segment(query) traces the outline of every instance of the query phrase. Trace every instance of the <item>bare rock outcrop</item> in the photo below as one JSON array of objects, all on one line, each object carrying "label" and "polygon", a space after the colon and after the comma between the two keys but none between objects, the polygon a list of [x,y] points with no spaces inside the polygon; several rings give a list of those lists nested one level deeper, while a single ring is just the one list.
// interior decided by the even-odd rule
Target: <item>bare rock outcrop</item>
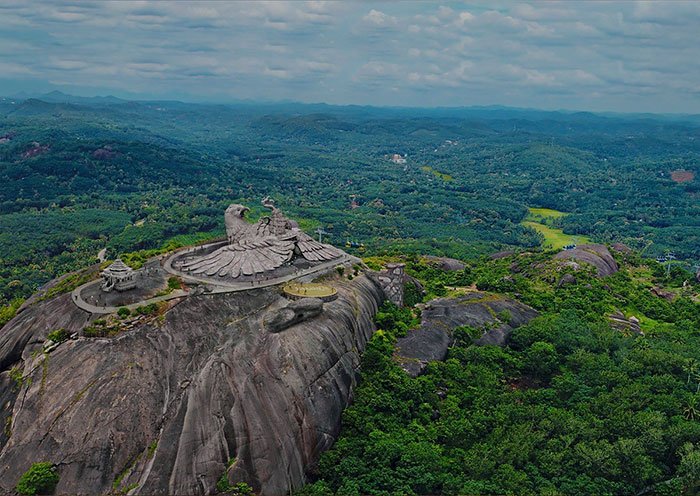
[{"label": "bare rock outcrop", "polygon": [[517,301],[505,297],[475,292],[458,298],[436,298],[423,306],[421,324],[419,328],[409,330],[405,336],[398,339],[396,355],[403,369],[413,377],[420,375],[429,361],[444,360],[449,347],[454,341],[453,332],[456,327],[468,326],[478,329],[487,328],[475,344],[482,345],[491,344],[503,347],[513,329],[528,323],[531,319],[539,315],[537,311]]},{"label": "bare rock outcrop", "polygon": [[446,271],[461,271],[465,269],[465,264],[459,260],[453,258],[445,257],[426,256],[425,258],[441,270]]},{"label": "bare rock outcrop", "polygon": [[658,287],[649,288],[649,291],[656,296],[664,299],[670,302],[672,302],[676,299],[677,295],[673,292],[664,290]]},{"label": "bare rock outcrop", "polygon": [[639,319],[635,316],[626,317],[623,313],[618,310],[608,316],[608,320],[612,328],[621,332],[639,334],[643,335],[644,333],[641,328]]},{"label": "bare rock outcrop", "polygon": [[576,284],[577,281],[575,277],[571,274],[564,274],[560,279],[557,285],[558,289],[568,285]]},{"label": "bare rock outcrop", "polygon": [[581,263],[587,263],[593,265],[596,269],[599,277],[603,277],[614,274],[619,271],[618,265],[607,248],[603,245],[599,244],[585,244],[577,247],[573,249],[561,251],[554,256],[555,259],[562,260],[574,260]]},{"label": "bare rock outcrop", "polygon": [[514,255],[516,252],[513,250],[504,250],[506,251],[501,251],[494,253],[492,253],[489,257],[494,260],[496,260],[508,257]]},{"label": "bare rock outcrop", "polygon": [[[374,331],[373,318],[384,296],[377,284],[363,275],[351,281],[337,281],[338,299],[324,304],[322,313],[278,333],[270,333],[262,326],[264,317],[287,303],[273,287],[244,292],[190,297],[172,307],[163,317],[110,338],[72,338],[58,345],[49,355],[41,350],[47,334],[60,327],[74,333],[95,318],[73,305],[68,294],[28,306],[0,331],[0,382],[3,404],[0,422],[9,417],[7,436],[0,438],[0,493],[8,493],[34,461],[49,461],[57,465],[60,478],[56,494],[105,494],[128,490],[130,494],[213,494],[217,480],[225,474],[231,483],[245,481],[262,495],[283,494],[300,487],[321,453],[331,445],[340,429],[340,417],[356,381],[361,352]],[[10,367],[21,371],[22,380],[8,388]]]},{"label": "bare rock outcrop", "polygon": [[320,314],[323,308],[323,301],[319,298],[304,298],[300,300],[291,302],[286,306],[268,312],[263,319],[265,329],[271,332],[280,332],[296,324]]},{"label": "bare rock outcrop", "polygon": [[626,245],[622,243],[617,242],[611,244],[611,249],[612,249],[617,252],[625,254],[630,254],[632,251],[632,249]]}]

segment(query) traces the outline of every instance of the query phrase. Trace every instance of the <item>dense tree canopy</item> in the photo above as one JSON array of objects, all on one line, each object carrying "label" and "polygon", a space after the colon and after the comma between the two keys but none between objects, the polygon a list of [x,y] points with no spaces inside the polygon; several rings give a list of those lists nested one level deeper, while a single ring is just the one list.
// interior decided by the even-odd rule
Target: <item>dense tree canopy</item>
[{"label": "dense tree canopy", "polygon": [[[505,294],[522,298],[538,308],[543,315],[514,331],[506,348],[471,344],[483,331],[461,328],[445,362],[432,362],[422,376],[410,379],[393,358],[395,338],[417,323],[411,313],[386,304],[376,319],[379,328],[363,357],[361,381],[354,395],[355,401],[344,413],[341,435],[334,447],[323,455],[314,481],[302,491],[309,494],[638,494],[646,489],[652,494],[695,494],[700,478],[698,463],[700,436],[700,351],[700,307],[683,296],[697,290],[670,282],[667,287],[679,295],[673,303],[653,295],[648,288],[657,283],[647,263],[635,258],[614,276],[599,280],[592,272],[577,272],[577,284],[559,288],[548,280],[567,271],[540,255],[514,256],[496,261],[484,260],[460,274],[441,272],[423,261],[408,259],[408,270],[434,292],[440,285],[445,295],[457,277],[481,280],[485,286],[497,287],[511,264],[528,269]],[[641,318],[643,335],[612,329],[607,316],[616,308]]]},{"label": "dense tree canopy", "polygon": [[[365,246],[348,250],[360,255],[391,251],[433,253],[473,260],[486,253],[513,247],[534,248],[542,242],[541,234],[521,224],[531,207],[544,207],[572,213],[554,220],[552,226],[602,242],[623,241],[653,257],[672,250],[678,259],[696,262],[700,229],[697,200],[700,147],[697,124],[558,113],[418,110],[290,105],[205,106],[163,102],[80,105],[28,100],[0,106],[0,230],[3,246],[0,267],[0,306],[29,295],[40,285],[68,270],[93,262],[98,251],[106,246],[109,258],[132,250],[158,248],[174,237],[185,243],[194,235],[216,237],[223,233],[222,210],[233,200],[255,206],[268,193],[307,230],[323,225],[333,243]],[[406,164],[389,161],[394,153],[406,154]]]}]

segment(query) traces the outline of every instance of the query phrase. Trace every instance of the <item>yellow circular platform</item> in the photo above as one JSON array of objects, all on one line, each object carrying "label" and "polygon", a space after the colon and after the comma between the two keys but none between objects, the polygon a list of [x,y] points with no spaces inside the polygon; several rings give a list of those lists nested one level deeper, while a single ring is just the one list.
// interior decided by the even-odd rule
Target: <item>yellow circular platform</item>
[{"label": "yellow circular platform", "polygon": [[327,285],[315,283],[290,283],[283,288],[284,292],[292,296],[299,298],[310,297],[323,298],[327,298],[335,295],[337,291],[335,288]]}]

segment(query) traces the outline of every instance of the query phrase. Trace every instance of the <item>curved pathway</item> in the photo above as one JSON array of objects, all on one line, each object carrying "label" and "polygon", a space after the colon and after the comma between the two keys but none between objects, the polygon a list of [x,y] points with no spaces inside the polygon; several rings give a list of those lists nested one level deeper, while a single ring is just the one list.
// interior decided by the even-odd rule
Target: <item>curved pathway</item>
[{"label": "curved pathway", "polygon": [[[167,258],[163,267],[166,272],[182,277],[186,281],[193,281],[210,286],[209,290],[199,294],[204,295],[237,292],[278,285],[292,280],[310,275],[345,263],[353,259],[348,255],[306,269],[297,271],[277,278],[265,280],[223,284],[218,284],[206,279],[187,275],[172,268],[173,255]],[[83,289],[93,284],[101,284],[100,280],[89,282],[74,289],[71,293],[71,298],[74,304],[83,310],[95,314],[108,314],[117,312],[119,308],[125,307],[131,310],[148,304],[171,300],[189,295],[191,291],[177,290],[168,294],[143,300],[132,304],[117,306],[96,306],[85,301],[81,296]]]},{"label": "curved pathway", "polygon": [[183,290],[176,290],[168,294],[143,300],[132,304],[122,305],[117,307],[113,306],[96,306],[85,301],[80,295],[83,289],[93,284],[101,284],[100,280],[87,283],[75,289],[71,292],[71,297],[74,304],[80,308],[90,313],[99,314],[107,314],[117,312],[119,308],[127,307],[130,311],[138,307],[158,302],[167,301],[185,296],[190,292]]}]

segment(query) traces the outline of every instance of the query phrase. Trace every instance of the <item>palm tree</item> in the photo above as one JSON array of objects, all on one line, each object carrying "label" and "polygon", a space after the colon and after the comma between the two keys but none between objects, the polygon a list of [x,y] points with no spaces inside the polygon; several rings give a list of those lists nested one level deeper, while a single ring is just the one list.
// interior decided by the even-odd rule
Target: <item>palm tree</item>
[{"label": "palm tree", "polygon": [[698,401],[698,396],[692,396],[688,398],[684,412],[685,417],[689,420],[696,420],[700,415],[700,411]]}]

